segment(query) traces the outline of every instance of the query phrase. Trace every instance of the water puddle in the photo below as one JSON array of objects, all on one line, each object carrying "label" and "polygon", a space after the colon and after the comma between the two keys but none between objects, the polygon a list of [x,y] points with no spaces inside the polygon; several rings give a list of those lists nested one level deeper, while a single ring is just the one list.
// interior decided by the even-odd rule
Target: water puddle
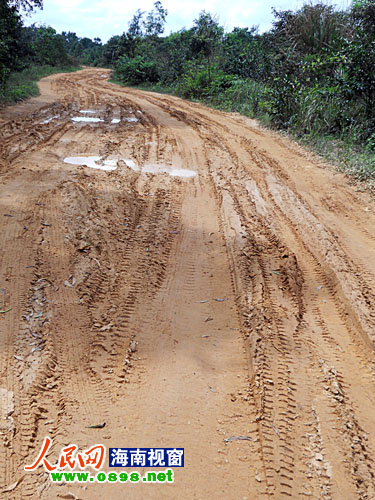
[{"label": "water puddle", "polygon": [[170,176],[181,177],[189,178],[194,177],[196,176],[196,172],[191,170],[185,169],[172,169],[169,173]]},{"label": "water puddle", "polygon": [[99,118],[89,117],[84,116],[86,117],[74,117],[73,116],[72,121],[77,122],[94,123],[102,122],[105,121]]},{"label": "water puddle", "polygon": [[[124,120],[128,122],[137,122],[139,121],[138,118],[134,117],[124,117],[122,120]],[[117,124],[121,122],[121,121],[121,118],[114,118],[111,120],[111,124]]]},{"label": "water puddle", "polygon": [[[121,159],[128,167],[135,171],[142,173],[148,173],[156,175],[159,174],[167,174],[173,177],[190,178],[194,177],[198,174],[195,171],[160,165],[145,165],[140,168],[133,160],[127,159]],[[107,171],[111,171],[116,170],[119,159],[104,160],[97,156],[91,156],[80,155],[82,156],[70,157],[66,157],[63,162],[74,165],[86,166],[92,168]]]},{"label": "water puddle", "polygon": [[59,118],[60,116],[61,115],[56,115],[54,116],[49,118],[42,121],[41,123],[43,124],[47,124],[54,120]]},{"label": "water puddle", "polygon": [[63,162],[74,165],[87,166],[87,167],[107,171],[114,171],[117,167],[117,160],[103,160],[98,156],[79,156],[75,157],[66,157]]},{"label": "water puddle", "polygon": [[124,161],[128,167],[132,168],[133,170],[138,171],[140,170],[139,166],[135,164],[136,163],[132,160],[126,159]]},{"label": "water puddle", "polygon": [[[85,116],[81,116],[73,117],[71,121],[78,122],[89,123],[93,123],[104,122],[104,119],[102,119],[97,116],[86,116],[87,115],[97,115],[101,111],[90,109],[84,109],[79,111],[79,113]],[[134,116],[125,117],[121,119],[117,113],[114,113],[114,117],[112,119],[110,123],[113,124],[119,124],[123,120],[131,123],[140,121],[138,120],[140,119]],[[49,123],[54,117],[48,120],[43,121],[43,123]],[[136,112],[142,114],[139,110]]]}]

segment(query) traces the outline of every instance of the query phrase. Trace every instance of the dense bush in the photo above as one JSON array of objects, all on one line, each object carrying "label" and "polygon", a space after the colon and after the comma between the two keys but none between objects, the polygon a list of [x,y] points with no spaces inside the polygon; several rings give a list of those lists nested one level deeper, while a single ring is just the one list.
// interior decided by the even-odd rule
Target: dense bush
[{"label": "dense bush", "polygon": [[149,61],[143,56],[139,55],[130,60],[127,56],[120,57],[116,66],[116,72],[121,81],[131,84],[138,84],[144,82],[154,83],[158,81],[159,77],[156,62],[154,61]]},{"label": "dense bush", "polygon": [[177,92],[183,96],[189,98],[208,98],[211,96],[230,88],[234,81],[232,76],[227,74],[216,66],[212,67],[209,70],[206,66],[192,65],[186,69],[176,87]]}]

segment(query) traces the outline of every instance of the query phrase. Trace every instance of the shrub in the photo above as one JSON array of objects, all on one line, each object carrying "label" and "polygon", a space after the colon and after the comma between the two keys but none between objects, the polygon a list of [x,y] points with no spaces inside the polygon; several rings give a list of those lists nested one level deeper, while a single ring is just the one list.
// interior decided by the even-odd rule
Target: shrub
[{"label": "shrub", "polygon": [[229,88],[233,83],[234,77],[226,74],[221,70],[216,67],[209,68],[195,65],[191,65],[183,75],[180,82],[177,87],[177,92],[183,96],[189,98],[209,98]]},{"label": "shrub", "polygon": [[122,56],[118,61],[116,68],[116,77],[124,83],[135,84],[146,82],[154,83],[159,80],[159,76],[157,66],[155,61],[149,61],[143,56],[137,56],[131,59],[126,56]]}]

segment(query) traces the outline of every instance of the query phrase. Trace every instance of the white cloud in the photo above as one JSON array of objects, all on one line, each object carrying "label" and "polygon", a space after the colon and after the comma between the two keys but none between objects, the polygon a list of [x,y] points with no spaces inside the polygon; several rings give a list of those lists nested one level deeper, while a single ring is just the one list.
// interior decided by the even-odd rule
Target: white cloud
[{"label": "white cloud", "polygon": [[[58,31],[71,31],[76,32],[78,36],[86,36],[92,38],[99,36],[103,41],[107,41],[112,35],[119,34],[127,30],[128,24],[137,8],[148,12],[152,7],[155,0],[143,0],[136,4],[128,2],[109,2],[105,0],[45,0],[45,5],[43,11],[37,11],[32,16],[25,19],[25,25],[34,22],[50,25]],[[234,5],[225,0],[205,0],[201,1],[195,0],[190,1],[162,0],[162,4],[169,11],[166,33],[180,29],[184,27],[189,28],[202,10],[218,15],[220,24],[230,31],[234,26],[242,27],[259,25],[261,32],[269,28],[273,19],[271,8],[274,7],[278,10],[296,9],[303,4],[303,0],[246,0],[238,0]],[[347,0],[337,0],[337,3],[347,4]]]}]

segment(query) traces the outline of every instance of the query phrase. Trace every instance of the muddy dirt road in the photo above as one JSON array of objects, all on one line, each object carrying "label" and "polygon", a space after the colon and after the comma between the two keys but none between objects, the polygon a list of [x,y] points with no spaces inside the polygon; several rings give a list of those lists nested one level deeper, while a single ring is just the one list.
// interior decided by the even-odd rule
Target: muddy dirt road
[{"label": "muddy dirt road", "polygon": [[[50,77],[41,82],[42,96],[0,112],[0,235],[0,497],[6,499],[212,499],[375,499],[375,299],[375,219],[373,202],[331,169],[315,163],[303,150],[243,117],[218,112],[172,97],[121,88],[108,82],[108,70],[87,69],[77,73]],[[25,474],[23,466],[34,463],[46,435],[54,440],[47,459],[54,465],[63,446],[75,443],[82,451],[100,442],[107,447],[185,447],[185,469],[176,469],[174,485],[86,484],[52,484],[42,466]],[[241,435],[248,439],[224,441]]]}]

